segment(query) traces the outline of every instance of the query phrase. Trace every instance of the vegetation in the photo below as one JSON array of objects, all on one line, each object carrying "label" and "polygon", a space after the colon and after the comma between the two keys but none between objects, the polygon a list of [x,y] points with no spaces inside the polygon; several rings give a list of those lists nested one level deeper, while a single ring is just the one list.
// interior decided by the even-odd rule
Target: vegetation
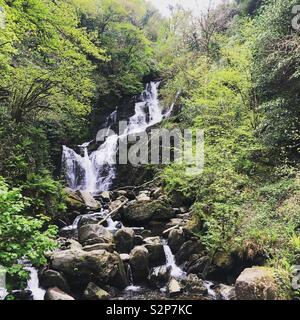
[{"label": "vegetation", "polygon": [[184,204],[192,207],[196,225],[193,230],[201,239],[212,259],[218,254],[237,256],[251,264],[259,259],[266,265],[290,272],[292,265],[299,263],[300,243],[300,186],[299,181],[300,115],[299,111],[300,97],[300,34],[292,28],[292,9],[297,0],[238,0],[220,5],[196,16],[180,7],[173,8],[170,18],[162,18],[156,9],[143,0],[26,0],[0,0],[6,16],[6,28],[0,30],[0,115],[1,119],[0,182],[0,263],[7,267],[11,274],[22,273],[16,266],[19,259],[28,259],[35,264],[43,264],[45,251],[55,246],[55,231],[51,219],[65,210],[63,188],[59,179],[61,144],[73,145],[83,141],[99,126],[98,117],[110,112],[124,99],[140,92],[146,79],[163,78],[161,93],[164,105],[170,105],[179,91],[180,96],[176,104],[181,111],[163,123],[166,127],[205,129],[205,167],[203,173],[195,176],[186,175],[186,165],[170,164],[159,171],[166,192],[171,196],[180,193]]}]

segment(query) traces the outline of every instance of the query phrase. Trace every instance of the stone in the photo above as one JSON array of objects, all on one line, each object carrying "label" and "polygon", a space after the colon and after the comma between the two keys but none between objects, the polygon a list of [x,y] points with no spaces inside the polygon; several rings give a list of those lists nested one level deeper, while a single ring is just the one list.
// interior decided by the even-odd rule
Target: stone
[{"label": "stone", "polygon": [[[103,221],[103,214],[101,213],[94,213],[92,214],[88,214],[82,215],[78,223],[78,229],[83,226],[85,225],[94,224],[98,224],[102,219]],[[105,224],[102,226],[106,226]]]},{"label": "stone", "polygon": [[61,290],[67,293],[71,292],[70,291],[69,285],[63,275],[59,272],[54,270],[49,269],[43,271],[40,276],[39,279],[41,287],[45,289],[56,287]]},{"label": "stone", "polygon": [[130,255],[128,254],[120,254],[120,256],[121,260],[125,263],[129,263],[130,259]]},{"label": "stone", "polygon": [[235,288],[233,286],[223,285],[225,284],[220,284],[218,289],[220,298],[223,300],[234,300],[236,299]]},{"label": "stone", "polygon": [[143,237],[139,235],[135,235],[134,238],[134,246],[139,246],[144,244],[144,239]]},{"label": "stone", "polygon": [[83,250],[89,252],[99,250],[105,250],[112,253],[115,251],[115,245],[112,243],[96,243],[98,244],[88,245],[84,247],[83,246]]},{"label": "stone", "polygon": [[150,201],[151,199],[149,195],[145,193],[141,192],[136,198],[137,201]]},{"label": "stone", "polygon": [[81,190],[77,190],[79,191],[76,191],[77,195],[82,199],[86,207],[91,210],[95,211],[101,209],[101,204],[97,201],[94,198],[90,192]]},{"label": "stone", "polygon": [[92,283],[89,283],[85,291],[84,292],[84,298],[88,300],[107,300],[110,298],[110,294],[95,284],[91,282]]},{"label": "stone", "polygon": [[53,252],[50,261],[51,269],[53,269],[63,273],[69,281],[80,281],[80,283],[85,283],[94,282],[100,285],[107,284],[122,289],[128,285],[128,282],[125,270],[124,264],[120,257],[117,253],[111,253],[105,250],[100,250],[88,252],[81,249],[71,249],[67,250],[62,250]]},{"label": "stone", "polygon": [[122,214],[122,220],[126,221],[129,224],[135,226],[143,226],[147,225],[150,221],[167,221],[174,217],[174,213],[170,205],[164,202],[157,200],[152,201],[138,201],[130,203],[124,210]]},{"label": "stone", "polygon": [[148,277],[149,283],[152,288],[158,288],[156,289],[162,288],[167,284],[170,278],[171,269],[170,265],[169,267],[165,266],[162,266],[158,267],[152,268],[150,272]]},{"label": "stone", "polygon": [[193,274],[189,274],[186,278],[182,280],[182,285],[184,289],[187,293],[198,294],[203,295],[208,293],[208,291],[204,283],[197,275]]},{"label": "stone", "polygon": [[274,274],[274,270],[270,268],[260,267],[252,267],[244,270],[237,279],[235,284],[235,288],[236,296],[237,300],[278,300],[277,291],[278,289],[276,283]]},{"label": "stone", "polygon": [[168,236],[168,244],[171,249],[171,250],[173,253],[174,254],[178,252],[180,248],[184,243],[186,239],[185,240],[185,235],[183,230],[181,229],[173,229],[175,230],[171,230]]},{"label": "stone", "polygon": [[158,199],[162,193],[162,189],[159,187],[156,188],[152,190],[151,191],[151,197],[154,199]]},{"label": "stone", "polygon": [[81,213],[81,211],[86,209],[86,207],[81,197],[76,194],[76,191],[75,191],[70,188],[64,188],[64,192],[66,195],[66,202],[69,209],[70,210],[79,210]]},{"label": "stone", "polygon": [[193,254],[197,254],[203,252],[203,247],[199,241],[196,241],[190,240],[186,242],[180,247],[180,248],[175,257],[176,259],[177,264],[179,264],[179,265],[185,262],[186,261],[188,261]]},{"label": "stone", "polygon": [[104,202],[109,203],[111,200],[110,193],[109,191],[105,191],[101,193],[100,196],[101,200]]},{"label": "stone", "polygon": [[167,292],[170,297],[174,297],[179,295],[181,293],[182,289],[179,282],[174,278],[172,278],[167,285]]},{"label": "stone", "polygon": [[209,256],[204,256],[196,254],[194,255],[192,255],[190,260],[186,262],[184,269],[188,274],[193,273],[191,274],[196,274],[201,277],[205,277],[207,272],[210,271],[210,264],[211,260]]},{"label": "stone", "polygon": [[133,280],[135,284],[140,284],[146,282],[149,272],[149,253],[147,249],[143,246],[137,246],[131,251],[130,256],[130,261],[129,261],[132,272]]},{"label": "stone", "polygon": [[79,242],[83,245],[90,245],[98,243],[111,243],[113,240],[113,236],[111,232],[106,229],[102,225],[96,224],[88,224],[90,225],[85,225],[79,228],[78,234]]},{"label": "stone", "polygon": [[76,300],[73,297],[62,291],[59,288],[55,287],[53,288],[49,288],[46,292],[45,296],[45,300],[57,300],[55,301],[61,300],[59,301],[66,300]]},{"label": "stone", "polygon": [[145,239],[144,240],[144,247],[148,249],[149,255],[149,264],[150,268],[158,266],[160,266],[166,263],[166,258],[163,245],[159,237],[150,237]]},{"label": "stone", "polygon": [[133,229],[129,228],[122,228],[117,231],[114,236],[114,242],[116,246],[116,250],[120,253],[130,253],[134,246],[134,238],[135,234]]}]

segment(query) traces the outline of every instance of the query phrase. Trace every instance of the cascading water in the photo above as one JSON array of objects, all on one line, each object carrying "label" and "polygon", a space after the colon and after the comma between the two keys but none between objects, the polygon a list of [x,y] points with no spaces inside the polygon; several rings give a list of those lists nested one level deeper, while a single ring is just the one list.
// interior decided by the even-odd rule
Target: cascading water
[{"label": "cascading water", "polygon": [[185,272],[179,267],[176,265],[175,258],[170,248],[167,244],[164,244],[163,249],[164,247],[164,251],[166,258],[166,267],[170,267],[171,268],[171,272],[170,275],[175,278],[180,278],[184,276],[185,276]]},{"label": "cascading water", "polygon": [[[67,182],[70,188],[77,190],[86,190],[91,192],[104,191],[109,190],[116,174],[115,162],[115,158],[118,150],[118,142],[120,138],[125,137],[131,134],[139,133],[144,131],[149,127],[160,122],[163,118],[162,108],[159,103],[158,96],[158,89],[159,83],[152,82],[147,85],[145,90],[141,96],[141,102],[136,103],[135,108],[135,114],[129,119],[127,127],[121,135],[112,135],[108,136],[105,142],[95,151],[90,154],[88,152],[89,142],[79,146],[84,156],[79,155],[73,150],[63,145],[63,153],[62,162]],[[116,121],[117,117],[117,111],[114,111],[107,119],[105,123],[105,127],[108,131]]]}]

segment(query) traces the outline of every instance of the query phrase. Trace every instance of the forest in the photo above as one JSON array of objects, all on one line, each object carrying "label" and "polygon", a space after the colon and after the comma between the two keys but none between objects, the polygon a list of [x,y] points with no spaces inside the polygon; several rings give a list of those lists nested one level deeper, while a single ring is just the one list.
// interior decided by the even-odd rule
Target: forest
[{"label": "forest", "polygon": [[[123,298],[155,299],[167,296],[175,299],[185,295],[192,299],[289,300],[300,298],[300,286],[293,286],[294,268],[300,264],[300,177],[299,172],[300,128],[300,19],[297,0],[243,0],[225,1],[198,14],[179,5],[170,7],[170,15],[166,17],[148,0],[0,0],[0,265],[6,269],[6,300],[33,300],[35,290],[42,290],[46,300],[97,300]],[[153,126],[166,129],[203,129],[205,137],[205,163],[203,172],[195,175],[186,175],[188,163],[174,163],[132,167],[108,168],[111,180],[93,193],[81,184],[70,185],[66,168],[82,171],[88,156],[104,148],[93,143],[83,147],[82,142],[91,140],[116,110],[118,119],[132,119],[137,101],[144,89],[144,106],[158,103],[164,112],[171,107],[168,117],[162,116]],[[29,279],[33,280],[32,270],[38,274],[40,284],[30,292]],[[75,235],[69,226],[77,222]],[[115,227],[120,220],[123,227]],[[102,212],[111,212],[105,218]],[[152,290],[141,291],[146,286]]]}]

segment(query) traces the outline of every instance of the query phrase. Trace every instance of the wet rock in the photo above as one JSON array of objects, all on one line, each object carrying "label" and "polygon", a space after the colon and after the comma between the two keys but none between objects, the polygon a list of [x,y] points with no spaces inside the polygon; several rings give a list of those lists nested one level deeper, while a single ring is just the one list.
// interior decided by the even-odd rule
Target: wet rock
[{"label": "wet rock", "polygon": [[184,269],[189,275],[190,273],[199,275],[201,277],[205,278],[206,274],[210,271],[210,257],[206,256],[199,255],[195,254],[197,255],[192,255],[190,260],[186,262]]},{"label": "wet rock", "polygon": [[182,285],[184,289],[187,293],[199,294],[202,295],[207,294],[208,291],[204,283],[197,275],[193,274],[189,274],[186,278],[181,281]]},{"label": "wet rock", "polygon": [[134,283],[138,284],[146,282],[148,274],[149,274],[149,253],[147,249],[143,246],[137,246],[131,251],[130,256],[130,264]]},{"label": "wet rock", "polygon": [[121,196],[109,204],[109,210],[110,212],[115,211],[115,212],[112,216],[113,219],[117,220],[121,220],[121,216],[120,216],[124,209],[123,210],[122,204],[126,203],[129,200],[126,197],[122,196]]},{"label": "wet rock", "polygon": [[220,284],[218,289],[219,293],[220,299],[225,300],[235,300],[236,298],[235,289],[234,287],[222,284]]},{"label": "wet rock", "polygon": [[[32,291],[24,289],[26,290],[13,290],[11,294],[9,295],[11,296],[16,300],[21,301],[19,300],[28,301],[32,301],[33,299]],[[6,300],[8,297],[8,296],[4,299]]]},{"label": "wet rock", "polygon": [[161,196],[162,192],[162,189],[159,187],[156,188],[152,190],[151,191],[151,196],[153,199],[157,199]]},{"label": "wet rock", "polygon": [[86,207],[91,210],[95,211],[101,209],[101,204],[97,201],[94,198],[90,192],[86,191],[78,190],[80,191],[76,191],[77,195],[82,199]]},{"label": "wet rock", "polygon": [[[94,213],[92,214],[82,215],[78,223],[78,229],[83,226],[85,225],[94,224],[98,224],[102,219],[103,221],[103,214],[98,213]],[[101,224],[105,227],[107,226],[107,222],[106,224]]]},{"label": "wet rock", "polygon": [[151,236],[152,234],[150,230],[144,230],[141,232],[141,236],[144,238],[152,237]]},{"label": "wet rock", "polygon": [[82,199],[79,195],[76,194],[76,191],[75,191],[70,188],[64,188],[64,192],[66,195],[66,202],[69,209],[70,210],[77,210],[81,211],[86,209],[86,207]]},{"label": "wet rock", "polygon": [[45,296],[45,300],[57,300],[55,301],[62,300],[76,300],[73,297],[62,291],[58,288],[54,287],[55,288],[49,288],[46,292]]},{"label": "wet rock", "polygon": [[108,243],[112,242],[113,238],[113,236],[111,232],[106,229],[101,225],[95,224],[91,224],[89,225],[85,225],[81,227],[80,228],[78,233],[79,241],[82,245],[90,245],[98,243]]},{"label": "wet rock", "polygon": [[152,221],[147,225],[147,227],[150,231],[151,229],[151,235],[154,236],[161,236],[166,229],[168,229],[168,225],[167,227],[166,222]]},{"label": "wet rock", "polygon": [[170,297],[175,297],[179,295],[182,291],[181,285],[180,285],[179,281],[178,281],[174,278],[172,278],[167,285],[167,292]]},{"label": "wet rock", "polygon": [[117,251],[120,253],[128,253],[133,249],[134,245],[134,238],[135,234],[132,228],[122,228],[115,233],[114,238],[114,242],[116,246]]},{"label": "wet rock", "polygon": [[115,245],[112,243],[99,243],[97,244],[92,245],[88,245],[84,247],[83,246],[83,250],[89,252],[99,250],[105,250],[112,253],[115,251]]},{"label": "wet rock", "polygon": [[67,293],[71,292],[68,284],[66,280],[63,275],[59,272],[54,270],[48,269],[50,270],[44,270],[41,274],[39,278],[41,287],[45,289],[56,287],[65,292]]},{"label": "wet rock", "polygon": [[93,283],[89,283],[85,291],[84,292],[84,298],[88,300],[107,300],[110,298],[110,294]]},{"label": "wet rock", "polygon": [[236,296],[237,300],[277,300],[277,287],[274,272],[274,270],[270,268],[260,267],[255,267],[251,268],[248,268],[243,271],[237,279],[235,284],[235,288]]},{"label": "wet rock", "polygon": [[140,192],[138,196],[136,198],[137,201],[150,201],[151,199],[149,195],[149,194],[144,191],[145,192]]},{"label": "wet rock", "polygon": [[109,203],[111,200],[110,192],[106,191],[105,191],[101,193],[100,196],[101,200],[106,203]]},{"label": "wet rock", "polygon": [[177,262],[179,265],[189,260],[192,255],[195,254],[201,253],[203,251],[203,247],[199,241],[190,240],[186,242],[180,247],[180,248],[175,257]]},{"label": "wet rock", "polygon": [[136,235],[134,237],[134,246],[139,246],[143,244],[144,244],[144,238],[142,236]]},{"label": "wet rock", "polygon": [[152,201],[140,201],[134,202],[128,205],[124,210],[122,217],[125,221],[132,225],[137,226],[143,226],[147,225],[150,221],[167,221],[174,217],[174,213],[171,207],[167,203],[157,200]]},{"label": "wet rock", "polygon": [[72,281],[80,281],[80,283],[85,283],[94,282],[99,285],[106,284],[114,286],[121,289],[125,288],[128,284],[124,264],[117,253],[111,253],[105,250],[100,250],[88,252],[80,249],[68,249],[70,250],[58,251],[53,252],[50,261],[51,268],[63,273],[67,277],[69,284]]},{"label": "wet rock", "polygon": [[168,237],[168,244],[174,254],[178,252],[181,246],[184,244],[185,240],[185,235],[182,229],[173,229],[175,230],[171,230]]},{"label": "wet rock", "polygon": [[162,265],[166,263],[166,258],[163,245],[159,237],[152,237],[144,239],[144,247],[148,250],[149,254],[149,264],[150,268]]},{"label": "wet rock", "polygon": [[170,278],[171,269],[170,265],[169,267],[165,266],[159,266],[161,267],[152,268],[150,272],[148,277],[149,283],[152,288],[161,288],[165,286],[168,282]]},{"label": "wet rock", "polygon": [[130,255],[128,254],[120,254],[120,255],[121,260],[125,263],[125,262],[128,263],[130,259]]}]

